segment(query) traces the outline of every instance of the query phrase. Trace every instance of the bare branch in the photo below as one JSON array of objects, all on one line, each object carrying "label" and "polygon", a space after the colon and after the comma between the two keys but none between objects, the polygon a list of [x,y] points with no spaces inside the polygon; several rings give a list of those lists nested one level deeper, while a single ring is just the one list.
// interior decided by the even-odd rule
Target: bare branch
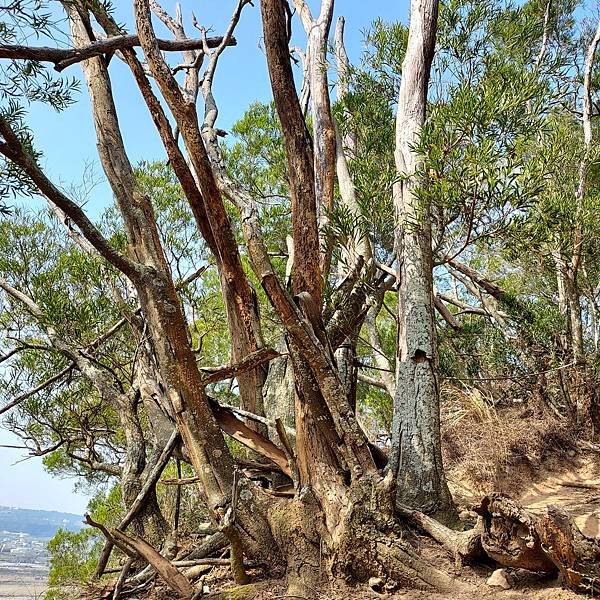
[{"label": "bare branch", "polygon": [[50,201],[59,207],[77,226],[85,237],[105,259],[131,279],[137,279],[139,272],[139,266],[121,254],[113,248],[78,205],[70,199],[49,180],[31,155],[26,151],[21,142],[4,117],[0,116],[0,135],[4,138],[5,143],[0,144],[0,153],[19,166],[36,185],[40,192]]},{"label": "bare branch", "polygon": [[234,377],[238,375],[254,369],[259,366],[281,355],[277,351],[268,347],[264,347],[248,355],[241,361],[235,364],[216,368],[217,369],[207,368],[200,369],[205,372],[210,370],[212,372],[203,379],[206,385]]},{"label": "bare branch", "polygon": [[[0,44],[0,59],[29,60],[53,63],[57,71],[61,71],[70,66],[93,57],[126,49],[130,49],[141,45],[137,35],[122,35],[95,41],[89,45],[79,48],[66,49]],[[204,44],[203,40],[195,39],[182,39],[172,40],[158,39],[157,43],[160,50],[169,51],[201,50]],[[212,37],[205,40],[209,48],[215,48],[223,43],[223,37]],[[232,36],[226,45],[234,46],[238,43]]]},{"label": "bare branch", "polygon": [[0,415],[1,415],[18,405],[32,396],[45,389],[54,383],[60,380],[71,372],[75,365],[71,364],[46,380],[37,386],[20,395],[4,406],[0,408]]},{"label": "bare branch", "polygon": [[307,35],[314,23],[313,16],[306,0],[293,0],[294,5],[303,25]]},{"label": "bare branch", "polygon": [[[138,494],[125,515],[119,524],[119,529],[124,530],[133,520],[144,506],[147,496],[154,487],[167,464],[174,449],[180,438],[177,429],[175,428],[158,458],[148,474],[144,483]],[[94,576],[99,577],[103,573],[111,553],[113,543],[109,540],[105,544],[100,556]]]},{"label": "bare branch", "polygon": [[336,26],[334,39],[335,47],[335,53],[337,65],[337,73],[338,77],[336,85],[337,95],[338,100],[343,100],[347,95],[349,90],[348,85],[348,79],[350,63],[344,44],[344,34],[345,20],[343,16],[340,16],[337,21]]},{"label": "bare branch", "polygon": [[539,53],[534,64],[535,64],[536,69],[539,68],[544,58],[548,48],[549,34],[549,23],[550,15],[552,4],[552,0],[548,0],[547,3],[545,12],[543,30],[543,34],[542,41]]},{"label": "bare branch", "polygon": [[234,415],[232,411],[220,405],[214,400],[211,399],[211,408],[219,425],[223,431],[236,440],[258,453],[273,461],[286,475],[291,476],[291,471],[285,453],[269,440],[252,429]]},{"label": "bare branch", "polygon": [[388,392],[387,386],[382,380],[371,377],[365,374],[366,373],[359,372],[357,376],[359,381],[378,388]]},{"label": "bare branch", "polygon": [[119,465],[103,462],[95,461],[75,453],[68,452],[68,455],[75,460],[87,466],[94,471],[99,471],[113,476],[120,477],[124,471]]},{"label": "bare branch", "polygon": [[434,296],[434,305],[437,311],[453,330],[457,331],[461,329],[460,323],[456,320],[455,315],[451,312],[437,295]]},{"label": "bare branch", "polygon": [[321,307],[322,297],[322,279],[320,265],[320,245],[317,218],[314,160],[312,141],[297,96],[290,60],[288,44],[286,12],[287,3],[276,0],[265,0],[261,4],[264,38],[272,90],[277,111],[284,133],[292,203],[292,222],[295,262],[292,275],[294,291],[298,293],[306,291],[312,296],[317,305]]}]

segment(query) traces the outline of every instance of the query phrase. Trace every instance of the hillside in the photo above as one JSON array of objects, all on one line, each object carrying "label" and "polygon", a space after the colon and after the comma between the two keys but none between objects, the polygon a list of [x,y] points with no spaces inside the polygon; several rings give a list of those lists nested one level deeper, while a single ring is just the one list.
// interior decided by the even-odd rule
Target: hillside
[{"label": "hillside", "polygon": [[52,537],[58,528],[65,528],[72,531],[76,531],[81,528],[82,517],[74,514],[51,511],[38,510],[7,507],[0,507],[0,531],[4,531],[29,534],[33,537],[44,538]]}]

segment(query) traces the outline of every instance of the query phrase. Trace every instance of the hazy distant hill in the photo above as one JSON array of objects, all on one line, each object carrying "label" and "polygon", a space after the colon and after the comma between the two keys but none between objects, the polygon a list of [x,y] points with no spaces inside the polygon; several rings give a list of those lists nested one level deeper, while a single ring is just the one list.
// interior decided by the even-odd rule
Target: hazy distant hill
[{"label": "hazy distant hill", "polygon": [[67,529],[71,531],[78,531],[82,526],[82,517],[74,514],[51,511],[11,508],[9,507],[0,507],[0,531],[7,531],[19,533],[26,533],[32,536],[37,537],[45,538],[53,536],[58,528]]}]

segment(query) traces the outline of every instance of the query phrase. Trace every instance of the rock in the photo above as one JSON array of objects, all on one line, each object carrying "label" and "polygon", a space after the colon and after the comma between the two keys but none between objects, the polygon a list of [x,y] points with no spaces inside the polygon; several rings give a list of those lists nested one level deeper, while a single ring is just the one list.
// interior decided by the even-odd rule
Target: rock
[{"label": "rock", "polygon": [[567,453],[570,458],[574,458],[576,455],[577,454],[575,450],[572,449],[567,452]]},{"label": "rock", "polygon": [[368,586],[373,590],[377,592],[381,591],[383,585],[383,581],[381,578],[377,577],[371,577],[368,581]]},{"label": "rock", "polygon": [[512,579],[508,573],[506,569],[496,569],[492,574],[487,580],[486,582],[488,586],[500,588],[504,590],[509,590],[512,586]]},{"label": "rock", "polygon": [[468,521],[471,519],[472,519],[472,517],[471,513],[467,510],[464,510],[459,513],[459,520],[463,522]]}]

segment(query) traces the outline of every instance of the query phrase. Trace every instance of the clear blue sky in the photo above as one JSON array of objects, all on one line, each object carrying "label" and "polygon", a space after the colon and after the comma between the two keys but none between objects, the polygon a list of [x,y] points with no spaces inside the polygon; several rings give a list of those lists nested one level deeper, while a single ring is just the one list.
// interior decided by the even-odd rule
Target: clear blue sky
[{"label": "clear blue sky", "polygon": [[[250,103],[257,100],[269,101],[270,92],[264,54],[261,48],[260,0],[255,0],[255,7],[247,5],[236,33],[237,47],[228,49],[222,57],[214,87],[215,95],[220,108],[219,126],[226,130],[241,117]],[[30,125],[35,134],[37,147],[44,151],[44,163],[48,175],[56,182],[64,185],[81,183],[86,165],[93,164],[100,174],[87,96],[83,90],[79,102],[60,115],[42,105],[32,106],[30,114]],[[84,513],[88,497],[73,490],[75,481],[54,479],[45,473],[40,459],[34,458],[21,462],[23,451],[0,448],[0,505]],[[116,58],[111,61],[111,75],[125,141],[132,162],[162,158],[164,154],[145,107],[126,67]],[[362,32],[376,18],[392,21],[407,20],[408,0],[337,0],[335,14],[346,17],[346,42],[351,61],[359,58],[362,46]],[[185,17],[194,9],[198,20],[217,35],[223,32],[235,4],[235,0],[192,2],[183,0],[182,4]],[[98,215],[110,200],[109,188],[104,184],[96,188],[86,209],[91,216]],[[119,22],[132,24],[130,0],[114,1]],[[19,444],[18,440],[0,427],[0,444]],[[300,25],[296,19],[294,43],[305,47],[305,37]],[[176,2],[167,0],[162,5],[172,13]],[[79,75],[78,66],[68,69],[65,75]],[[310,4],[315,13],[320,3],[311,0]]]}]

